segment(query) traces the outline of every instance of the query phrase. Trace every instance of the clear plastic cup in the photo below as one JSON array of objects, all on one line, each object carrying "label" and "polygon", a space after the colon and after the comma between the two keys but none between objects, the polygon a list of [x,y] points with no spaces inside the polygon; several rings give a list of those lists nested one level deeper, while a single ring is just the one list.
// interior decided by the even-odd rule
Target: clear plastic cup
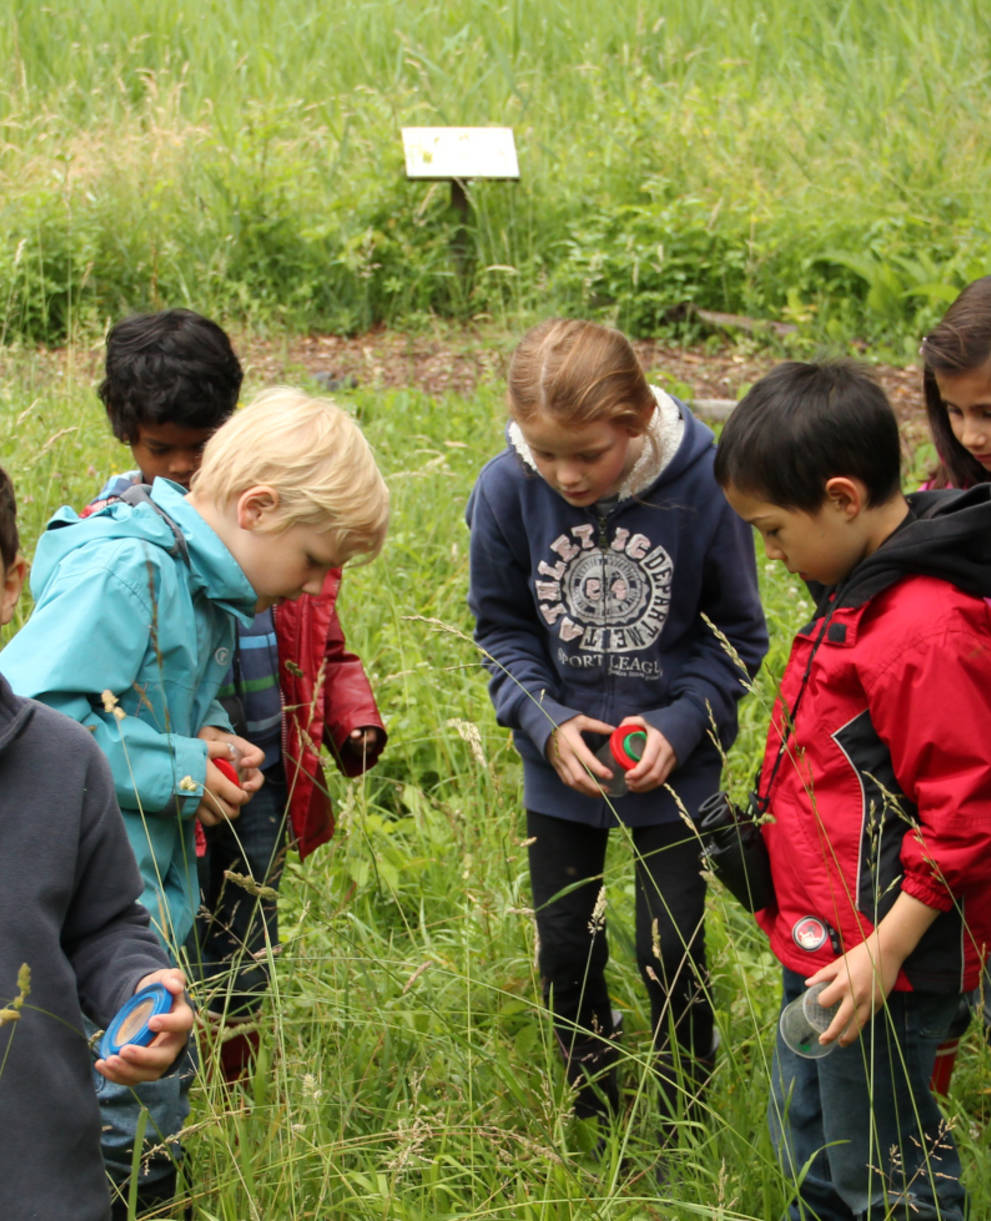
[{"label": "clear plastic cup", "polygon": [[634,767],[640,760],[646,741],[646,732],[631,725],[622,725],[613,730],[609,737],[596,753],[596,758],[612,770],[613,776],[610,781],[597,780],[606,796],[617,797],[627,794],[626,772]]},{"label": "clear plastic cup", "polygon": [[827,1056],[836,1046],[835,1041],[825,1045],[819,1043],[819,1037],[829,1026],[839,1008],[839,1002],[827,1009],[819,1004],[818,997],[827,986],[827,982],[821,982],[810,987],[800,996],[789,1003],[781,1012],[779,1026],[781,1037],[790,1050],[800,1057],[811,1059]]}]

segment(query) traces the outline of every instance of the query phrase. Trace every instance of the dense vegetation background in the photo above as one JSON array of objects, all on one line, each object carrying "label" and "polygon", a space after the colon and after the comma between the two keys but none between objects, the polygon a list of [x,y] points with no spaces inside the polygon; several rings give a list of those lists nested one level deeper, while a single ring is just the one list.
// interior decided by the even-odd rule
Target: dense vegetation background
[{"label": "dense vegetation background", "polygon": [[[981,0],[820,0],[677,0],[574,4],[567,0],[347,0],[327,8],[302,0],[185,0],[138,6],[119,0],[10,0],[0,34],[6,86],[0,95],[0,338],[54,341],[132,309],[189,301],[215,315],[301,329],[361,330],[377,322],[410,326],[434,310],[460,317],[559,312],[606,314],[637,335],[675,324],[682,304],[793,322],[805,333],[841,346],[856,337],[903,353],[965,282],[991,265],[986,196],[991,150],[985,131],[991,95],[988,20]],[[474,273],[464,280],[453,271],[448,188],[404,180],[400,127],[417,124],[511,124],[522,165],[520,183],[475,183],[470,188]]]}]

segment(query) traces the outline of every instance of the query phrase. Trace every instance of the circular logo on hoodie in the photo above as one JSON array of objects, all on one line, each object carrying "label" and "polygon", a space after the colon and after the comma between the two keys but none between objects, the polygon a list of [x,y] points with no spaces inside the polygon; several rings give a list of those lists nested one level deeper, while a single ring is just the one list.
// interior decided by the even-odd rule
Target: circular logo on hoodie
[{"label": "circular logo on hoodie", "polygon": [[641,569],[626,556],[600,553],[591,555],[585,554],[572,565],[562,582],[564,598],[576,618],[608,625],[626,623],[641,616],[651,593],[650,585]]},{"label": "circular logo on hoodie", "polygon": [[[639,653],[650,648],[659,637],[668,617],[674,566],[667,550],[643,533],[616,526],[609,540],[600,540],[596,528],[583,522],[553,540],[548,557],[537,565],[534,582],[541,615],[569,652],[612,656]],[[564,664],[575,664],[562,656]]]}]

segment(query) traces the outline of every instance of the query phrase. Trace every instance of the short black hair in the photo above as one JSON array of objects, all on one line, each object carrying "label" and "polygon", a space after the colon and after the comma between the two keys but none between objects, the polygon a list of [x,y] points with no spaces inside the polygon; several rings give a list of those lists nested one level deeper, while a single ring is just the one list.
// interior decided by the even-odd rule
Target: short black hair
[{"label": "short black hair", "polygon": [[866,486],[868,507],[882,505],[900,491],[900,441],[897,420],[884,392],[865,368],[849,360],[818,363],[784,362],[758,381],[734,409],[724,427],[717,446],[714,471],[720,486],[732,485],[787,509],[815,512],[826,499],[825,484],[832,476],[855,477]]},{"label": "short black hair", "polygon": [[0,560],[4,569],[8,569],[13,565],[19,550],[19,540],[16,517],[16,502],[12,481],[4,469],[0,466]]},{"label": "short black hair", "polygon": [[225,332],[214,322],[188,309],[171,309],[157,313],[132,316],[115,324],[107,335],[105,377],[98,389],[115,436],[128,445],[138,440],[140,426],[170,423],[183,428],[216,429],[230,417],[236,407],[244,373]]}]

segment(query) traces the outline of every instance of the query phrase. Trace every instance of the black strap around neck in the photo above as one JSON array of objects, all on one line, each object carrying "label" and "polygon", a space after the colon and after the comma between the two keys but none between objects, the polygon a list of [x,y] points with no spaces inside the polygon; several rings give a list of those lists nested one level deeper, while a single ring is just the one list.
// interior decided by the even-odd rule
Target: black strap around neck
[{"label": "black strap around neck", "polygon": [[176,558],[181,558],[186,565],[190,565],[188,546],[182,531],[172,517],[154,501],[150,495],[150,486],[146,484],[133,484],[120,494],[119,499],[132,506],[143,505],[148,505],[169,525],[174,537],[173,547],[168,548],[169,554]]}]

